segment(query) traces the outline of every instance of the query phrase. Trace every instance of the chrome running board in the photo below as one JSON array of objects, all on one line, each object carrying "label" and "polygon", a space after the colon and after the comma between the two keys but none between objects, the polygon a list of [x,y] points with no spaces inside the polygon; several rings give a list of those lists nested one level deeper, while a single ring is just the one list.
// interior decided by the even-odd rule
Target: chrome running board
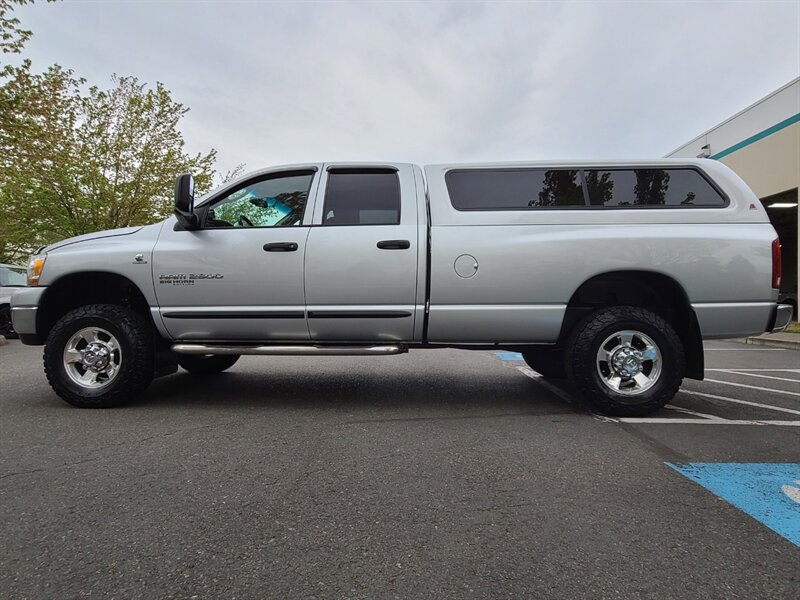
[{"label": "chrome running board", "polygon": [[407,347],[396,345],[349,346],[302,346],[298,345],[280,346],[217,346],[201,344],[174,344],[171,348],[176,354],[197,355],[282,355],[287,356],[320,355],[362,356],[367,355],[392,355],[407,352]]}]

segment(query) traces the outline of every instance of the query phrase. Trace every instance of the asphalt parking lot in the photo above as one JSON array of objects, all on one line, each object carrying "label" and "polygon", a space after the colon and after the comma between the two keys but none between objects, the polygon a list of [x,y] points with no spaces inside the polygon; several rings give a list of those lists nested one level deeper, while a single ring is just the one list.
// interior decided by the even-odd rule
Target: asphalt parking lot
[{"label": "asphalt parking lot", "polygon": [[[800,484],[800,352],[722,342],[707,343],[707,382],[687,381],[671,406],[651,419],[609,419],[594,415],[574,401],[570,388],[543,382],[512,354],[439,350],[376,358],[242,358],[229,372],[205,379],[182,372],[155,381],[140,403],[122,409],[90,411],[71,408],[50,392],[41,369],[41,350],[12,342],[0,349],[0,598],[800,598],[800,522],[800,505],[791,500]],[[781,506],[784,520],[764,524],[747,496],[755,494],[773,518]],[[736,500],[737,486],[750,489]]]}]

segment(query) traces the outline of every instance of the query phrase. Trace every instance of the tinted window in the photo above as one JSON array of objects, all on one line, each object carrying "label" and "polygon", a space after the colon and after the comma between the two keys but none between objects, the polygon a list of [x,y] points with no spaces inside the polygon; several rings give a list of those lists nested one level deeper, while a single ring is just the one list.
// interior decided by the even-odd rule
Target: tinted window
[{"label": "tinted window", "polygon": [[680,206],[689,207],[696,206],[711,207],[724,205],[726,200],[697,172],[690,169],[634,169],[629,170],[585,170],[585,177],[591,206],[621,207],[652,206]]},{"label": "tinted window", "polygon": [[451,202],[456,209],[468,210],[525,209],[552,207],[585,206],[579,170],[555,170],[532,169],[528,170],[496,170],[452,171],[445,176]]},{"label": "tinted window", "polygon": [[358,225],[399,224],[401,202],[399,180],[395,171],[387,169],[336,169],[329,172],[323,215],[323,225]]},{"label": "tinted window", "polygon": [[243,186],[215,203],[209,211],[206,222],[207,228],[295,226],[301,223],[304,210],[314,172],[293,172],[276,175]]},{"label": "tinted window", "polygon": [[27,269],[19,268],[0,267],[0,286],[25,286],[27,281]]}]

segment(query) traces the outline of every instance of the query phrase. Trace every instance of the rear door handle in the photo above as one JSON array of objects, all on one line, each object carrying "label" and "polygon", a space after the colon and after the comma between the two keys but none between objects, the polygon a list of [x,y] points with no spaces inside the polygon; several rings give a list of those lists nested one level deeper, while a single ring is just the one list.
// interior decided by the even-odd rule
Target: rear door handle
[{"label": "rear door handle", "polygon": [[293,252],[298,250],[298,244],[294,242],[276,242],[274,243],[268,243],[263,245],[263,250],[269,252]]},{"label": "rear door handle", "polygon": [[410,241],[406,240],[385,240],[377,242],[377,248],[382,249],[388,249],[392,250],[399,249],[406,249],[410,248]]}]

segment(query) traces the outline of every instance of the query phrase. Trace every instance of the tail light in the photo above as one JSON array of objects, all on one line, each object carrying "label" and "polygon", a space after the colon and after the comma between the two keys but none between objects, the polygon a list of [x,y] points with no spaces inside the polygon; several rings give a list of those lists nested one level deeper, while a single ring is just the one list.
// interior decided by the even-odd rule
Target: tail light
[{"label": "tail light", "polygon": [[780,290],[781,282],[781,248],[780,239],[776,238],[772,243],[772,288]]}]

